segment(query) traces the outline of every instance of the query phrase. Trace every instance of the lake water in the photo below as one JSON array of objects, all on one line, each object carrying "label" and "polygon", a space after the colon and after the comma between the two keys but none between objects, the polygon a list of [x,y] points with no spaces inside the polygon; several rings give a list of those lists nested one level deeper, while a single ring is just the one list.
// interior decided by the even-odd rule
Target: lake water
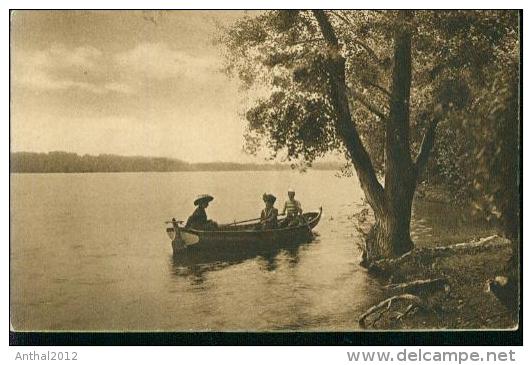
[{"label": "lake water", "polygon": [[[11,324],[17,330],[138,331],[249,331],[308,330],[345,331],[358,329],[357,317],[382,295],[379,284],[359,266],[360,253],[355,242],[358,238],[348,217],[359,210],[363,194],[355,178],[337,178],[334,171],[311,171],[304,174],[290,171],[260,172],[95,173],[91,174],[11,174]],[[288,187],[293,187],[305,211],[323,207],[323,216],[315,231],[318,237],[311,243],[272,252],[187,262],[173,260],[170,241],[166,234],[164,221],[172,217],[184,220],[193,210],[193,197],[200,193],[209,193],[216,197],[207,210],[209,217],[220,222],[257,217],[263,206],[261,195],[269,191],[278,197],[276,206],[281,207]],[[432,226],[425,218],[414,221],[415,236],[430,239]]]}]

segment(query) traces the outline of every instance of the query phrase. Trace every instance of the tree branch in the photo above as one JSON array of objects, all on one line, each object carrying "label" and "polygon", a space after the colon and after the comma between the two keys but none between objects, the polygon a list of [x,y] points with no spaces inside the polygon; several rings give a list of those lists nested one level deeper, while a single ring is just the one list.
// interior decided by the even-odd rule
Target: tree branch
[{"label": "tree branch", "polygon": [[321,41],[326,41],[322,38],[312,38],[312,39],[297,41],[290,43],[289,46],[295,46],[295,45],[311,43]]},{"label": "tree branch", "polygon": [[386,121],[388,117],[386,112],[383,111],[369,101],[363,94],[353,91],[351,91],[351,96],[368,110],[384,121]]},{"label": "tree branch", "polygon": [[382,301],[368,309],[368,310],[359,317],[359,324],[364,328],[367,317],[371,315],[377,313],[377,319],[371,323],[373,325],[381,318],[384,313],[389,311],[393,302],[407,302],[411,303],[407,309],[408,312],[412,310],[414,306],[415,307],[422,308],[426,308],[427,304],[419,297],[414,295],[408,294],[399,295],[393,296]]},{"label": "tree branch", "polygon": [[355,38],[352,39],[353,43],[354,43],[362,47],[366,52],[379,66],[382,66],[382,62],[373,49],[363,42]]},{"label": "tree branch", "polygon": [[417,156],[415,162],[415,168],[416,178],[418,178],[427,163],[432,149],[435,141],[436,131],[437,126],[439,122],[442,118],[442,105],[438,104],[435,109],[435,114],[432,120],[429,124],[427,128],[424,136]]},{"label": "tree branch", "polygon": [[419,176],[428,161],[432,148],[434,144],[436,128],[439,121],[436,119],[430,122],[428,127],[423,138],[421,146],[415,162],[416,176],[420,177]]},{"label": "tree branch", "polygon": [[340,12],[336,11],[331,11],[331,13],[337,17],[349,26],[353,26],[352,25],[348,18],[344,17],[343,14],[340,13],[341,11]]},{"label": "tree branch", "polygon": [[[365,43],[358,39],[354,38],[353,37],[352,42],[358,45],[363,48],[374,61],[380,66],[382,66],[382,62],[374,50]],[[330,12],[343,22],[349,27],[353,26],[349,20],[345,17],[337,12]]]},{"label": "tree branch", "polygon": [[378,180],[372,163],[368,153],[364,147],[356,127],[356,123],[352,119],[351,112],[349,107],[348,90],[345,78],[345,59],[341,56],[339,42],[334,30],[327,16],[323,10],[313,10],[313,13],[318,23],[323,36],[327,43],[331,51],[327,64],[330,92],[331,103],[337,116],[335,123],[335,128],[350,156],[360,181],[361,185],[369,204],[377,214],[382,214],[385,208],[385,202],[384,189]]},{"label": "tree branch", "polygon": [[384,94],[389,98],[391,98],[391,92],[382,86],[377,84],[370,81],[365,80],[363,82],[370,86],[371,86],[382,92]]},{"label": "tree branch", "polygon": [[391,284],[384,287],[387,291],[398,294],[399,293],[419,294],[424,293],[431,292],[444,289],[448,282],[446,278],[439,278],[435,279],[422,279],[396,284]]}]

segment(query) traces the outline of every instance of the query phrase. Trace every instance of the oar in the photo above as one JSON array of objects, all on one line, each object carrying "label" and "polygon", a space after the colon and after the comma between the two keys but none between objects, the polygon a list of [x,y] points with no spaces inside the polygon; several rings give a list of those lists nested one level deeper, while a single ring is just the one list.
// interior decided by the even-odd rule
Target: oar
[{"label": "oar", "polygon": [[[256,218],[247,220],[240,221],[236,221],[231,223],[218,225],[221,227],[229,226],[243,223],[247,223],[261,220],[263,218]],[[183,223],[183,221],[166,221],[165,223],[167,224],[178,223]],[[279,217],[285,216],[287,214],[278,214],[280,215],[276,215]]]},{"label": "oar", "polygon": [[[238,221],[227,224],[219,225],[222,227],[234,225],[243,223],[247,223],[261,220],[263,218],[255,218],[253,219],[245,220],[241,221]],[[278,217],[286,215],[287,214],[281,214],[276,216],[278,216]]]},{"label": "oar", "polygon": [[[236,221],[232,223],[226,224],[222,224],[218,226],[222,227],[225,226],[229,226],[238,224],[243,223],[252,222],[257,221],[262,219],[260,218],[254,218],[256,219],[252,219],[240,221]],[[166,224],[179,223],[183,223],[183,221],[165,221]]]}]

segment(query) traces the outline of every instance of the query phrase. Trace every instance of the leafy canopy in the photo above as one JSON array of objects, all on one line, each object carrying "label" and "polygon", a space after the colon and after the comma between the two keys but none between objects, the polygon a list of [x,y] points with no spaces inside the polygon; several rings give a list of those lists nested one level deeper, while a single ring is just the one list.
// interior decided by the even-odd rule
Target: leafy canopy
[{"label": "leafy canopy", "polygon": [[[346,59],[346,82],[350,92],[349,99],[353,119],[377,171],[383,170],[384,122],[388,115],[392,71],[393,37],[397,30],[406,27],[412,32],[412,85],[410,98],[411,154],[418,150],[424,131],[436,104],[441,103],[451,104],[462,112],[467,111],[475,97],[474,93],[492,82],[493,68],[504,69],[518,54],[517,11],[417,11],[407,20],[396,11],[328,11],[328,15],[341,45],[341,55]],[[246,16],[224,32],[221,41],[225,46],[226,71],[241,80],[243,89],[256,96],[255,104],[244,114],[249,126],[246,135],[246,149],[252,153],[264,147],[271,151],[271,158],[280,157],[309,163],[331,151],[345,151],[334,129],[335,114],[331,105],[326,60],[336,54],[326,46],[316,20],[311,11],[268,11]]]}]

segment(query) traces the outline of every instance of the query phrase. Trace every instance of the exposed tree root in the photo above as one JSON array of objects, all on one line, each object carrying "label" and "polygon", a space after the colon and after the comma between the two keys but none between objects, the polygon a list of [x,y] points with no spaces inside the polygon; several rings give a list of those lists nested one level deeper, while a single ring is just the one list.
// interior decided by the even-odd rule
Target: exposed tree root
[{"label": "exposed tree root", "polygon": [[376,314],[376,318],[372,321],[371,326],[375,325],[376,322],[380,320],[385,313],[390,311],[393,302],[410,302],[409,306],[408,306],[404,312],[398,312],[398,315],[394,318],[399,319],[405,316],[410,312],[415,309],[426,309],[426,305],[420,297],[410,294],[401,294],[386,299],[368,309],[366,312],[359,317],[359,323],[361,327],[366,327],[366,320],[370,315]]},{"label": "exposed tree root", "polygon": [[[475,284],[467,278],[454,277],[463,271],[469,273],[466,262],[471,259],[475,266],[470,273],[475,279],[486,271],[476,266],[481,264],[479,257],[492,257],[503,251],[507,253],[511,247],[511,241],[498,236],[490,236],[476,241],[440,247],[415,249],[399,257],[371,262],[368,271],[390,278],[388,285],[383,287],[389,297],[373,306],[358,318],[361,328],[380,327],[391,328],[416,323],[417,318],[411,318],[414,313],[418,313],[421,320],[429,322],[433,326],[438,328],[444,325],[444,317],[456,315],[456,325],[470,327],[474,322],[482,326],[488,325],[492,319],[489,315],[489,309],[485,309],[476,316],[461,317],[472,310],[461,308],[465,305],[463,300],[469,293],[463,289]],[[498,277],[494,280],[487,280],[487,287],[510,311],[497,314],[494,318],[503,322],[512,320],[509,313],[518,313],[518,280],[510,276]],[[451,294],[451,284],[456,286]],[[479,296],[478,291],[472,289]],[[455,268],[457,262],[460,266]]]},{"label": "exposed tree root", "polygon": [[422,279],[404,283],[394,284],[388,285],[383,288],[387,290],[397,294],[402,293],[418,294],[424,293],[428,293],[440,290],[444,290],[448,285],[447,279],[443,278],[438,278],[436,279]]},{"label": "exposed tree root", "polygon": [[370,325],[373,326],[382,318],[385,313],[390,312],[391,307],[393,302],[411,302],[403,312],[393,312],[392,319],[399,320],[407,315],[420,309],[427,309],[428,307],[425,301],[418,295],[423,294],[428,294],[436,291],[448,289],[447,279],[443,278],[436,278],[438,279],[416,280],[410,282],[388,285],[383,288],[397,294],[384,300],[368,309],[359,319],[360,326],[366,327],[366,320],[369,316],[376,315]]},{"label": "exposed tree root", "polygon": [[414,304],[410,304],[406,309],[405,312],[399,314],[399,315],[394,319],[399,320],[411,312],[415,311],[418,307],[414,306]]}]

